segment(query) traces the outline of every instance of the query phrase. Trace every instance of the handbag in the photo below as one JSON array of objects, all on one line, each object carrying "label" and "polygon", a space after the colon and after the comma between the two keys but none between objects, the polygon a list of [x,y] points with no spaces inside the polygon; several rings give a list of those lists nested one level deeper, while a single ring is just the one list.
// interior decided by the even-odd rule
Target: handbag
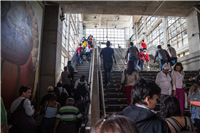
[{"label": "handbag", "polygon": [[33,117],[32,116],[28,116],[26,113],[25,108],[23,106],[25,99],[23,99],[20,104],[17,108],[11,115],[12,119],[12,123],[15,128],[22,132],[36,131],[35,130],[37,129],[37,125]]},{"label": "handbag", "polygon": [[126,79],[126,68],[124,71],[125,78],[124,81],[122,85],[121,91],[124,93],[125,93],[125,89]]}]

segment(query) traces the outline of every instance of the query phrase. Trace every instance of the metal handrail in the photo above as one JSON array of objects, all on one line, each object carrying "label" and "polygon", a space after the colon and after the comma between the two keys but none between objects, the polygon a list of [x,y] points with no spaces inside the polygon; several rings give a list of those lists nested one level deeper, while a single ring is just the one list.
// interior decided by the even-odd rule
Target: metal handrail
[{"label": "metal handrail", "polygon": [[[91,81],[91,77],[92,67],[90,67],[94,65],[94,62],[92,62],[93,60],[93,55],[92,53],[90,64],[89,72],[88,83],[92,82]],[[95,40],[94,42],[94,39],[92,41],[94,45]]]},{"label": "metal handrail", "polygon": [[[95,47],[93,43],[93,50],[91,62],[91,73],[92,71],[90,79],[94,79],[93,78],[94,72],[94,59],[95,51]],[[92,98],[93,84],[93,82],[91,82],[90,87],[90,101]],[[89,114],[91,114],[91,103],[89,109]],[[91,81],[93,80],[89,80]],[[94,42],[95,42],[95,41],[94,40]],[[90,74],[89,75],[90,77]]]},{"label": "metal handrail", "polygon": [[101,87],[100,90],[101,88],[100,92],[101,90],[101,95],[102,107],[102,112],[103,110],[102,114],[103,112],[103,117],[106,117],[106,113],[105,106],[104,94],[103,81],[102,75],[101,64],[101,60],[99,50],[97,47],[98,62],[98,64],[100,75],[101,86],[100,84]]},{"label": "metal handrail", "polygon": [[[92,94],[93,86],[93,82],[92,78],[93,80],[94,70],[94,59],[95,51],[94,49],[91,57],[90,66],[89,70],[88,83],[91,83],[89,84],[90,92],[89,96],[90,94],[90,101],[92,99]],[[91,102],[89,102],[89,103],[86,108],[86,112],[85,112],[88,118],[83,124],[82,122],[81,128],[84,128],[85,131],[85,126],[87,129],[86,125],[89,120],[90,122],[91,110]],[[80,129],[79,133],[83,132],[81,130]],[[92,41],[95,42],[95,41],[96,40]]]}]

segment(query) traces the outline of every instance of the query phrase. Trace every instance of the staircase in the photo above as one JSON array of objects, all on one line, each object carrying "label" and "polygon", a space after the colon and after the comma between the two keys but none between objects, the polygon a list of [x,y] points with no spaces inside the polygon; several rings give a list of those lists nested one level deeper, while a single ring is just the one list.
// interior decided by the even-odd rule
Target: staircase
[{"label": "staircase", "polygon": [[[105,88],[105,75],[104,71],[102,71],[102,73],[104,84],[104,96],[106,113],[108,114],[112,114],[123,110],[127,105],[126,94],[121,92],[120,87],[121,82],[121,78],[123,71],[126,67],[126,66],[124,63],[125,59],[126,49],[114,49],[115,56],[117,63],[118,64],[113,64],[113,68],[111,72],[111,76],[109,88]],[[153,58],[154,58],[151,54],[150,56],[150,62],[149,64],[151,71],[140,71],[139,73],[140,77],[147,78],[148,78],[154,81],[156,80],[156,76],[159,71],[159,62],[153,63]],[[194,82],[195,81],[192,82],[188,81],[189,78],[198,75],[198,71],[185,71],[185,78],[186,88],[187,88],[186,92],[188,92],[189,88]],[[160,105],[158,100],[158,103],[155,109],[154,110],[158,112],[158,115],[160,110]],[[185,109],[186,114],[190,114],[188,109]],[[102,64],[101,68],[104,70]]]},{"label": "staircase", "polygon": [[85,75],[85,80],[88,81],[89,72],[90,66],[90,62],[88,63],[85,61],[83,61],[83,64],[79,64],[76,68],[76,69],[78,72],[74,74],[74,79],[76,82],[79,78],[80,79],[81,76],[84,75]]}]

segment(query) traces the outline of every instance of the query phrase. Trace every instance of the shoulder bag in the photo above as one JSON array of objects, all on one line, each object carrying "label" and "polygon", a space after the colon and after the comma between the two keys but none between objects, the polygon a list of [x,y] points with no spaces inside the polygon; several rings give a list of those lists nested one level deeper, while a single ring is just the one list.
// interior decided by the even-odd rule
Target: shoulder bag
[{"label": "shoulder bag", "polygon": [[124,93],[125,93],[125,89],[126,79],[126,69],[124,70],[124,74],[125,78],[124,81],[122,85],[121,91]]},{"label": "shoulder bag", "polygon": [[33,117],[32,116],[28,116],[25,111],[25,108],[23,106],[25,99],[23,99],[20,104],[15,111],[11,114],[13,125],[14,126],[20,131],[22,132],[26,132],[26,133],[30,131],[35,131],[37,129],[37,125]]}]

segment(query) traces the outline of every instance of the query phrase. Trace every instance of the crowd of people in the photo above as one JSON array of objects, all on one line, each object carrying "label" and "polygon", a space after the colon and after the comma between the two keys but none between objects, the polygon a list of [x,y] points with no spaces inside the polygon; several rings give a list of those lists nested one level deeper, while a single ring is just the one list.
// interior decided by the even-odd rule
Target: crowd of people
[{"label": "crowd of people", "polygon": [[[76,81],[74,81],[74,72],[75,70],[73,66],[71,61],[68,61],[68,65],[64,67],[64,71],[61,74],[61,79],[55,87],[51,86],[47,87],[47,94],[43,96],[40,102],[40,110],[39,108],[40,113],[34,119],[33,115],[35,112],[34,106],[32,106],[29,99],[32,93],[31,94],[32,89],[27,86],[21,86],[19,92],[20,96],[13,102],[10,109],[11,113],[10,121],[13,126],[10,130],[11,133],[32,133],[36,132],[47,133],[62,133],[66,131],[66,130],[71,133],[77,133],[83,119],[86,119],[85,115],[85,110],[90,100],[89,97],[89,92],[90,90],[89,85],[85,79],[85,76],[83,75]],[[78,63],[83,65],[83,58],[89,63],[90,54],[93,47],[93,36],[91,35],[86,39],[84,38],[75,52],[79,53],[78,54]],[[3,118],[2,129],[3,133],[8,133],[7,119],[4,120]],[[2,110],[3,115],[6,117],[6,112]]]},{"label": "crowd of people", "polygon": [[[81,125],[82,120],[86,119],[85,114],[85,109],[88,104],[89,100],[89,85],[85,79],[85,77],[83,74],[73,85],[73,78],[70,71],[68,71],[69,67],[65,67],[61,75],[61,79],[62,83],[60,82],[54,87],[50,85],[47,89],[47,94],[42,97],[40,104],[40,112],[34,119],[33,115],[35,112],[35,110],[31,103],[29,99],[32,93],[32,89],[27,86],[21,86],[19,92],[20,96],[12,103],[11,108],[11,116],[10,120],[13,126],[10,130],[11,133],[36,133],[34,132],[41,133],[62,133],[66,131],[73,133],[78,133],[79,128]],[[4,125],[2,128],[3,133],[7,133],[8,129],[6,130]],[[3,124],[7,123],[7,119],[6,122],[1,123]]]},{"label": "crowd of people", "polygon": [[[11,104],[10,112],[11,110],[11,116],[8,121],[14,126],[10,129],[10,133],[62,133],[66,131],[70,133],[78,133],[79,128],[83,120],[88,118],[84,115],[86,115],[86,109],[90,100],[89,95],[90,88],[88,83],[85,79],[85,75],[83,75],[76,81],[74,81],[74,68],[69,60],[67,66],[64,67],[64,71],[61,74],[61,79],[55,87],[51,86],[47,87],[47,94],[42,97],[40,104],[39,112],[36,116],[35,108],[31,103],[29,99],[32,93],[32,88],[25,86],[21,86],[19,92],[20,96]],[[2,133],[8,133],[8,128],[7,124],[8,122],[6,118],[7,116],[6,111],[2,111],[2,113],[5,117],[5,121],[2,117],[3,122],[2,123]],[[86,47],[86,52],[88,54],[87,48]],[[4,107],[2,102],[2,109]]]},{"label": "crowd of people", "polygon": [[[143,39],[142,42],[140,46],[137,45],[135,41],[135,45],[133,42],[130,42],[129,47],[127,50],[127,52],[125,58],[125,63],[126,65],[128,61],[131,60],[133,61],[136,69],[140,71],[144,71],[143,70],[145,64],[146,71],[150,71],[149,62],[150,62],[149,55],[147,52],[147,48],[146,44]],[[157,50],[155,55],[154,58],[154,64],[156,60],[159,60],[160,64],[160,71],[162,71],[162,67],[165,63],[169,63],[168,64],[170,68],[170,72],[172,70],[174,65],[175,65],[177,61],[177,57],[176,50],[169,44],[168,43],[166,50],[161,48],[163,47],[160,45],[157,46]]]},{"label": "crowd of people", "polygon": [[134,68],[140,71],[143,71],[143,65],[145,64],[147,72],[148,71],[150,71],[149,62],[150,62],[149,58],[149,54],[147,52],[146,48],[146,44],[143,39],[143,42],[141,44],[143,48],[139,48],[138,50],[138,47],[131,42],[129,44],[129,49],[128,47],[127,52],[125,58],[125,64],[127,64],[127,62],[131,60],[132,61],[134,62]]},{"label": "crowd of people", "polygon": [[78,48],[77,48],[75,52],[79,53],[78,54],[78,64],[83,64],[83,60],[86,60],[88,64],[90,56],[92,48],[93,48],[93,41],[92,43],[93,38],[91,37],[94,37],[90,35],[86,40],[84,37],[82,43],[80,43]]},{"label": "crowd of people", "polygon": [[[137,48],[131,41],[126,56],[127,68],[123,71],[120,88],[122,91],[125,90],[126,95],[127,99],[128,107],[123,110],[120,114],[125,116],[131,119],[137,126],[142,133],[147,132],[155,133],[158,132],[170,132],[174,133],[182,131],[187,131],[196,132],[192,123],[189,117],[184,116],[185,100],[187,100],[186,104],[191,105],[192,121],[197,125],[195,126],[199,129],[196,131],[200,132],[199,126],[198,126],[200,119],[200,94],[198,93],[200,82],[200,70],[198,77],[190,78],[189,81],[194,80],[196,81],[194,85],[190,88],[189,92],[188,99],[185,99],[186,86],[184,83],[184,78],[185,74],[181,63],[177,62],[176,51],[168,44],[167,50],[162,49],[160,45],[157,48],[155,59],[158,56],[160,60],[161,71],[157,74],[155,82],[147,79],[139,79],[139,72],[137,68],[138,60],[146,60],[144,56],[143,49],[146,53],[146,47],[143,47],[139,52]],[[108,40],[106,48],[102,49],[100,55],[103,59],[105,73],[105,77],[106,85],[109,86],[112,66],[113,60],[116,62],[113,49],[109,47],[110,43]],[[160,117],[157,117],[155,111],[153,111],[157,103],[158,98],[160,102]],[[106,130],[112,130],[114,133],[114,128],[107,129],[108,123],[106,126]],[[99,123],[103,123],[107,119],[102,119]],[[101,127],[97,126],[96,130],[100,130],[102,125],[99,126]],[[196,96],[196,102],[194,99]],[[129,55],[129,61],[128,58],[128,53]],[[143,61],[140,63],[143,64]]]},{"label": "crowd of people", "polygon": [[[149,79],[140,78],[137,68],[138,60],[146,60],[145,53],[146,49],[145,47],[139,51],[131,42],[127,52],[126,59],[128,63],[127,66],[122,75],[120,89],[125,88],[125,94],[126,92],[128,106],[120,112],[112,116],[100,119],[96,124],[95,129],[95,133],[117,133],[115,132],[125,133],[178,133],[182,131],[186,131],[189,133],[200,133],[200,69],[197,76],[189,79],[189,81],[195,80],[195,84],[190,87],[188,96],[185,100],[185,91],[184,77],[185,75],[182,64],[178,62],[176,57],[174,57],[174,51],[168,46],[169,56],[172,57],[170,61],[164,58],[163,53],[167,54],[168,52],[163,51],[159,45],[156,54],[163,63],[161,71],[157,74],[155,82]],[[40,115],[37,115],[38,121],[33,117],[35,110],[29,99],[32,93],[32,89],[27,86],[21,86],[19,92],[20,96],[13,102],[10,109],[11,113],[11,121],[13,125],[10,131],[12,133],[32,133],[36,132],[47,133],[61,133],[66,132],[73,133],[77,133],[82,121],[87,118],[85,113],[85,109],[89,100],[89,94],[90,88],[83,74],[77,81],[74,81],[74,70],[70,60],[61,75],[61,81],[55,87],[51,86],[47,87],[47,94],[42,97],[40,104]],[[105,78],[106,86],[109,87],[112,67],[113,65],[113,59],[116,64],[116,60],[114,54],[114,50],[109,47],[110,43],[108,40],[106,48],[101,50],[100,57],[102,58],[105,72]],[[1,129],[2,133],[8,133],[7,116],[3,102],[1,98]],[[191,109],[191,118],[184,116],[185,101],[186,100],[188,105],[187,107]],[[154,110],[157,104],[158,98],[161,104],[159,117]],[[172,65],[173,69],[171,73],[169,71]],[[197,126],[197,132],[195,129],[193,123]],[[128,52],[129,54],[129,61],[128,58]]]}]

